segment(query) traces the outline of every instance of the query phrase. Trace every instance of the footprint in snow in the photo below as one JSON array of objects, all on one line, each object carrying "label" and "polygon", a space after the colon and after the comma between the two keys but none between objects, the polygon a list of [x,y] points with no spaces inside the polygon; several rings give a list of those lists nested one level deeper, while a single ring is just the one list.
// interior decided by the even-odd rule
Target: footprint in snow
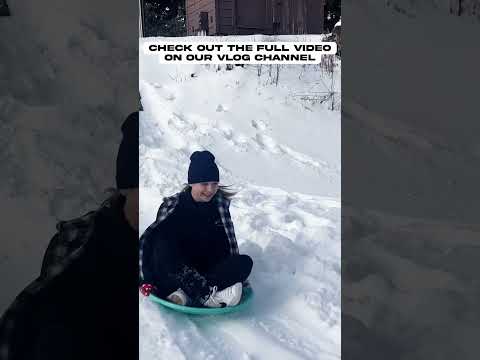
[{"label": "footprint in snow", "polygon": [[282,149],[277,145],[274,139],[270,137],[265,135],[257,134],[254,140],[257,144],[262,150],[268,151],[273,154],[278,154],[283,153]]},{"label": "footprint in snow", "polygon": [[223,136],[228,140],[232,140],[233,136],[233,132],[231,128],[226,128],[226,127],[221,129]]},{"label": "footprint in snow", "polygon": [[252,120],[251,122],[251,126],[256,129],[261,131],[265,131],[268,127],[267,123],[263,120],[259,119],[260,120]]}]

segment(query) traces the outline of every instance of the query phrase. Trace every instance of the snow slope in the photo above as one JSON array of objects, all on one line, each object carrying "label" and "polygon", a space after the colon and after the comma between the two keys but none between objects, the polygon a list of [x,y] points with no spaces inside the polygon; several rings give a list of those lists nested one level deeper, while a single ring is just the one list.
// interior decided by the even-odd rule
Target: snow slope
[{"label": "snow slope", "polygon": [[[208,149],[214,153],[221,172],[221,182],[232,186],[239,192],[232,202],[231,212],[241,253],[248,253],[254,259],[254,268],[250,279],[256,293],[251,307],[244,312],[217,317],[195,317],[167,311],[140,295],[140,354],[142,360],[165,359],[339,359],[340,352],[340,112],[328,110],[330,104],[301,100],[302,95],[323,91],[330,78],[317,67],[287,66],[280,69],[278,87],[273,82],[268,67],[262,67],[260,77],[257,66],[236,67],[231,72],[211,66],[158,66],[154,58],[140,54],[140,89],[144,110],[141,114],[140,143],[140,233],[152,222],[163,197],[179,191],[186,180],[190,154],[195,150]],[[333,75],[339,91],[340,62]]]},{"label": "snow slope", "polygon": [[[98,207],[106,196],[105,189],[115,185],[115,160],[121,137],[120,126],[127,115],[138,108],[137,83],[138,79],[137,44],[137,25],[131,21],[138,5],[108,0],[100,4],[96,1],[51,0],[47,2],[26,1],[7,1],[12,15],[0,19],[0,165],[2,216],[0,262],[0,315],[4,311],[18,293],[39,275],[43,255],[50,240],[56,231],[55,226],[59,220],[72,219]],[[113,7],[115,11],[115,21],[111,21]]]},{"label": "snow slope", "polygon": [[[478,359],[479,315],[478,303],[480,288],[478,280],[479,232],[478,222],[479,204],[477,194],[480,180],[478,103],[479,63],[478,30],[480,23],[434,10],[431,1],[363,1],[345,0],[342,4],[342,39],[345,50],[342,78],[348,80],[342,94],[342,145],[344,153],[342,177],[348,179],[342,193],[342,353],[346,358],[389,359]],[[375,46],[367,53],[361,43],[366,40]]]}]

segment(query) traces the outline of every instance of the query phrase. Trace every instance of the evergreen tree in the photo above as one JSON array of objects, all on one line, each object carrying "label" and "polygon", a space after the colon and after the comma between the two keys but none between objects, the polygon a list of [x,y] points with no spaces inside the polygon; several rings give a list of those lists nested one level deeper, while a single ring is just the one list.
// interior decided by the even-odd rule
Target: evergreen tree
[{"label": "evergreen tree", "polygon": [[173,0],[144,0],[144,20],[145,36],[164,36],[168,37],[177,36],[186,36],[185,13],[185,1]]},{"label": "evergreen tree", "polygon": [[10,16],[10,11],[7,3],[6,0],[0,0],[0,16]]},{"label": "evergreen tree", "polygon": [[339,0],[326,0],[325,4],[324,17],[325,15],[324,23],[324,27],[327,32],[331,32],[332,31],[335,24],[340,20],[341,12],[341,1]]}]

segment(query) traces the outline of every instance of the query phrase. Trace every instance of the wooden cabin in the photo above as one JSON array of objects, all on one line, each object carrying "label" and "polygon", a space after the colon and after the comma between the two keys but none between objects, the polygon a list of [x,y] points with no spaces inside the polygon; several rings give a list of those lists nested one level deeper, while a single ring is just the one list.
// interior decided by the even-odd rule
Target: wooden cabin
[{"label": "wooden cabin", "polygon": [[187,35],[239,35],[262,34],[270,35],[281,34],[318,34],[323,33],[324,13],[325,0],[186,0],[186,19]]}]

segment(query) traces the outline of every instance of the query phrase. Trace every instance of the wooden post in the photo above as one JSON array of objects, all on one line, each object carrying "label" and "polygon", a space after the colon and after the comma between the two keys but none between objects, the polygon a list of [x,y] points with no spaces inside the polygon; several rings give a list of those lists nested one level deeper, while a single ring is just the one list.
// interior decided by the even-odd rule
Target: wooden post
[{"label": "wooden post", "polygon": [[238,3],[237,5],[237,0],[231,0],[233,1],[232,5],[232,20],[233,34],[238,35],[237,20],[237,9]]},{"label": "wooden post", "polygon": [[215,0],[215,9],[214,13],[215,23],[215,33],[211,35],[219,35],[220,31],[220,15],[219,17],[220,7],[219,0]]}]

